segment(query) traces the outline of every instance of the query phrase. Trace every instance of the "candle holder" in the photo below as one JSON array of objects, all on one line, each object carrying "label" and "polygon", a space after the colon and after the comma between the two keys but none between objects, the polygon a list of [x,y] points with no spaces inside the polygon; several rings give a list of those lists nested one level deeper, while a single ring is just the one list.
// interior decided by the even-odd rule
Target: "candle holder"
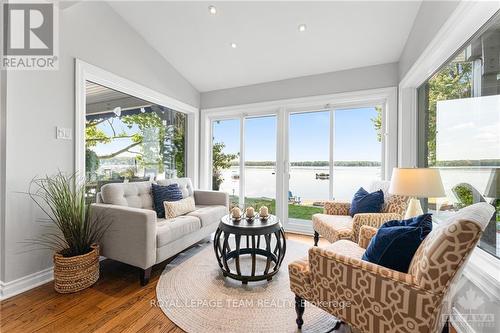
[{"label": "candle holder", "polygon": [[247,222],[251,223],[252,222],[256,219],[258,218],[258,214],[255,214],[251,216],[248,216],[245,212],[244,216]]},{"label": "candle holder", "polygon": [[[237,222],[239,222],[241,219],[243,214],[239,208],[240,207],[233,207],[230,212],[230,216],[232,221]],[[235,214],[236,212],[236,216],[234,216]]]},{"label": "candle holder", "polygon": [[266,222],[269,217],[269,211],[268,207],[264,206],[261,206],[259,210],[259,215],[261,220]]}]

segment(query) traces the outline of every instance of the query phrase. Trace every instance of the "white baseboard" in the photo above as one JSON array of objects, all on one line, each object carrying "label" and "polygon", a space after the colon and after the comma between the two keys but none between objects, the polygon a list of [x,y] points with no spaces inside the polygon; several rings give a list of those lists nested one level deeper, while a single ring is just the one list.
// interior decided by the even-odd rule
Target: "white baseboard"
[{"label": "white baseboard", "polygon": [[476,331],[468,324],[466,320],[454,306],[452,309],[452,316],[450,316],[450,322],[458,333],[476,333]]},{"label": "white baseboard", "polygon": [[[0,300],[3,300],[27,291],[41,285],[49,282],[53,280],[53,266],[43,270],[35,273],[30,274],[12,281],[6,282],[0,281]],[[99,261],[105,260],[107,258],[100,255]]]},{"label": "white baseboard", "polygon": [[53,268],[51,267],[41,271],[31,274],[9,282],[0,281],[0,300],[6,299],[24,292],[53,280]]}]

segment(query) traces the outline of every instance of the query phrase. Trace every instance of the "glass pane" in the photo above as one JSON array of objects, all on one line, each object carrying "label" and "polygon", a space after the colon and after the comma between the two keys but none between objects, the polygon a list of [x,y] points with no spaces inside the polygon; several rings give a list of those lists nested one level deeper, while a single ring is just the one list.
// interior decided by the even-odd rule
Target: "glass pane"
[{"label": "glass pane", "polygon": [[313,214],[323,212],[323,202],[329,198],[329,151],[330,111],[317,111],[319,112],[298,113],[290,115],[289,127],[289,148],[290,170],[288,201],[288,217],[292,219],[306,220],[310,221]]},{"label": "glass pane", "polygon": [[369,107],[367,108],[359,108],[335,110],[334,114],[335,118],[334,145],[333,151],[334,155],[333,188],[334,200],[350,202],[355,192],[361,187],[369,191],[371,182],[381,179],[381,157],[382,155],[381,144],[382,107]]},{"label": "glass pane", "polygon": [[276,214],[276,135],[276,116],[265,116],[267,117],[247,118],[245,121],[245,206],[252,206],[258,211],[261,206],[267,206],[272,214]]},{"label": "glass pane", "polygon": [[500,203],[500,76],[499,47],[500,33],[498,29],[499,17],[491,27],[464,47],[453,60],[444,66],[419,88],[419,108],[423,126],[423,136],[426,142],[422,165],[440,169],[447,197],[436,199],[432,198],[428,199],[428,209],[444,219],[458,209],[477,202],[486,201],[496,206],[497,210],[486,229],[480,241],[479,246],[493,255],[500,256]]},{"label": "glass pane", "polygon": [[213,135],[212,144],[212,189],[229,193],[231,206],[239,206],[239,187],[240,182],[239,167],[240,145],[240,121],[237,119],[224,120],[214,121],[212,131]]},{"label": "glass pane", "polygon": [[86,86],[86,165],[85,176],[89,183],[88,190],[89,201],[92,201],[102,185],[112,182],[155,180],[185,176],[186,165],[185,146],[187,118],[185,114],[168,108],[145,101],[91,82],[87,81]]}]

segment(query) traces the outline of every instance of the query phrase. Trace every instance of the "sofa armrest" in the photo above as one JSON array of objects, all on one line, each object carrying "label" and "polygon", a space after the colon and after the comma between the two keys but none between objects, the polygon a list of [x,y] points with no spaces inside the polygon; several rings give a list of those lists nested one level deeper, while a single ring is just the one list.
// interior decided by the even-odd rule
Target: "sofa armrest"
[{"label": "sofa armrest", "polygon": [[229,195],[224,192],[205,190],[195,190],[194,195],[195,203],[198,205],[221,205],[225,206],[229,208]]},{"label": "sofa armrest", "polygon": [[395,213],[361,213],[359,214],[355,214],[353,218],[352,238],[351,240],[358,243],[359,239],[359,235],[361,226],[365,225],[373,227],[378,228],[384,223],[391,220],[400,220],[402,215]]},{"label": "sofa armrest", "polygon": [[361,247],[365,249],[367,248],[371,240],[378,230],[377,228],[365,225],[362,225],[360,229],[358,245]]},{"label": "sofa armrest", "polygon": [[108,258],[122,262],[145,269],[153,266],[156,262],[156,233],[157,223],[156,212],[152,210],[98,203],[91,206],[91,212],[96,222],[109,224],[100,242],[102,255]]},{"label": "sofa armrest", "polygon": [[332,201],[326,201],[324,204],[324,214],[333,215],[349,215],[350,203],[346,202]]}]

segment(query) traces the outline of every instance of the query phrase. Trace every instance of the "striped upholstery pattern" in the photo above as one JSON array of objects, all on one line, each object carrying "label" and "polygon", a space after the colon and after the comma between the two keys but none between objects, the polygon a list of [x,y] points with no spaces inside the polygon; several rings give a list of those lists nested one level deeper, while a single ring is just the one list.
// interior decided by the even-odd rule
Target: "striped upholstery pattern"
[{"label": "striped upholstery pattern", "polygon": [[377,232],[378,228],[372,227],[371,226],[363,225],[360,229],[359,236],[358,245],[363,248],[366,249],[368,246],[370,242],[373,237]]},{"label": "striped upholstery pattern", "polygon": [[[308,269],[302,259],[300,273],[296,270],[290,270],[290,274],[300,274],[300,278],[290,277],[292,292],[364,332],[413,333],[439,333],[450,313],[450,288],[457,281],[466,262],[495,211],[495,207],[483,202],[465,208],[449,220],[436,228],[428,235],[415,254],[408,273],[399,272],[375,264],[360,260],[359,255],[375,230],[365,226],[360,228],[360,245],[346,240],[339,241],[325,248],[313,247],[309,250]],[[349,303],[346,307],[332,306],[339,302]],[[300,280],[301,286],[296,285]],[[296,264],[291,262],[290,267]]]},{"label": "striped upholstery pattern", "polygon": [[366,225],[378,228],[384,223],[391,220],[402,218],[406,210],[409,198],[405,196],[395,195],[390,195],[388,192],[390,182],[386,181],[376,181],[371,184],[370,189],[370,193],[381,189],[384,194],[384,203],[380,213],[369,213],[357,214],[351,219],[346,219],[349,215],[349,211],[351,204],[346,202],[328,201],[324,203],[324,212],[321,214],[313,214],[312,219],[313,229],[323,237],[332,243],[341,239],[350,239],[357,243],[359,239],[359,233],[361,226]]}]

